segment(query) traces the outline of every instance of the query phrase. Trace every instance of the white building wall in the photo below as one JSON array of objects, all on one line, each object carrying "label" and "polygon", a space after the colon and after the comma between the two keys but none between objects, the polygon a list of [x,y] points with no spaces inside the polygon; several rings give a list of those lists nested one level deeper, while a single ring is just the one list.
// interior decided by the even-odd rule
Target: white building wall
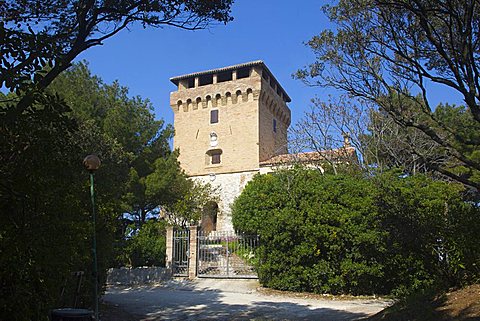
[{"label": "white building wall", "polygon": [[259,173],[259,170],[254,170],[252,171],[248,171],[232,173],[216,174],[197,176],[191,176],[191,178],[200,182],[203,184],[209,183],[216,192],[217,197],[218,195],[218,202],[219,212],[217,216],[217,231],[233,231],[232,216],[231,206],[236,198],[240,195],[246,184],[253,178],[255,174]]}]

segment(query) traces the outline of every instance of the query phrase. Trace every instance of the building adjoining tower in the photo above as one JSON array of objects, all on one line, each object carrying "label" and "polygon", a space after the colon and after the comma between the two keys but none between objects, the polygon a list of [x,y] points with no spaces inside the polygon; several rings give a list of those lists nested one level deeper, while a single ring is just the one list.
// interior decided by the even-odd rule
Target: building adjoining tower
[{"label": "building adjoining tower", "polygon": [[232,230],[230,206],[246,184],[260,169],[260,164],[275,156],[287,153],[287,130],[291,120],[291,112],[287,105],[291,100],[285,91],[262,61],[254,61],[247,63],[174,77],[170,79],[179,89],[170,95],[170,105],[174,112],[174,124],[175,130],[174,147],[180,150],[179,160],[182,167],[190,177],[209,183],[218,189],[220,203],[211,205],[212,210],[206,211],[208,216],[202,219],[204,230]]}]

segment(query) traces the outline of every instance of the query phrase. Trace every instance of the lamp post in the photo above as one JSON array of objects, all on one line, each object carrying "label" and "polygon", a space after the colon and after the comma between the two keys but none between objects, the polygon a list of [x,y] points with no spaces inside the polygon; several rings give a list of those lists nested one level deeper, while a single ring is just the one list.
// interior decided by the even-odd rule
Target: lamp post
[{"label": "lamp post", "polygon": [[93,258],[93,264],[94,286],[95,320],[97,321],[99,320],[98,315],[98,279],[97,256],[96,231],[96,213],[95,208],[94,185],[94,172],[100,167],[101,163],[100,159],[95,155],[89,155],[84,158],[83,164],[87,170],[90,174],[90,191],[92,207],[93,227],[93,246],[92,250]]}]

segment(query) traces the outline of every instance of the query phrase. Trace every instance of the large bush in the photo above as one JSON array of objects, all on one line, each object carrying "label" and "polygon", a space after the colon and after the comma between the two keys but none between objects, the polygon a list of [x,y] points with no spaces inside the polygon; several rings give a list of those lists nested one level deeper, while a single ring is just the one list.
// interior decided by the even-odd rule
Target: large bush
[{"label": "large bush", "polygon": [[413,289],[441,280],[456,283],[478,276],[479,247],[474,241],[474,234],[480,232],[479,224],[474,220],[479,211],[473,205],[463,202],[460,196],[461,186],[433,181],[423,176],[402,178],[395,174],[371,178],[342,175],[325,175],[313,170],[294,169],[255,177],[246,187],[233,206],[233,222],[236,229],[251,233],[259,233],[261,244],[258,250],[260,261],[258,268],[259,279],[263,285],[284,290],[358,294],[389,293],[393,291]]},{"label": "large bush", "polygon": [[145,266],[165,266],[166,248],[166,222],[162,220],[161,221],[153,220],[149,220],[139,229],[133,224],[127,228],[127,234],[132,234],[125,241],[125,243],[121,250],[122,251],[117,259],[120,266],[130,266],[134,267]]},{"label": "large bush", "polygon": [[480,210],[477,204],[465,201],[462,197],[463,188],[460,184],[448,183],[441,181],[435,181],[423,175],[417,175],[410,177],[400,178],[396,172],[389,172],[376,179],[377,199],[377,205],[379,214],[380,228],[388,232],[386,261],[384,270],[386,275],[385,282],[388,288],[394,288],[401,290],[417,289],[431,283],[435,283],[446,286],[451,286],[473,282],[480,276],[480,244],[477,240],[480,230]]},{"label": "large bush", "polygon": [[68,109],[58,98],[45,96],[42,103],[15,117],[0,104],[0,156],[0,215],[2,223],[0,227],[0,320],[47,320],[48,310],[72,302],[75,285],[67,288],[62,298],[61,294],[64,284],[75,283],[71,272],[84,271],[85,277],[80,293],[79,305],[91,307],[93,287],[92,266],[92,238],[93,232],[89,185],[89,175],[82,166],[82,159],[94,149],[104,162],[95,175],[95,186],[97,206],[97,248],[100,285],[106,277],[106,268],[110,257],[116,220],[115,210],[120,193],[121,178],[116,174],[122,171],[121,152],[115,149],[115,145],[97,132],[78,125],[68,116]]}]

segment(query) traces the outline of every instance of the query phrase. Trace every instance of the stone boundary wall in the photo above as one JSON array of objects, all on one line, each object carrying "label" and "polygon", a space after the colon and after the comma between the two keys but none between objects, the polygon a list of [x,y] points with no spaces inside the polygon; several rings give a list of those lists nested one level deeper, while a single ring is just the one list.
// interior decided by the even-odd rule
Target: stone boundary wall
[{"label": "stone boundary wall", "polygon": [[129,268],[123,267],[121,268],[110,268],[107,273],[107,284],[112,285],[138,285],[158,283],[171,279],[172,275],[171,269],[163,267],[147,267]]}]

